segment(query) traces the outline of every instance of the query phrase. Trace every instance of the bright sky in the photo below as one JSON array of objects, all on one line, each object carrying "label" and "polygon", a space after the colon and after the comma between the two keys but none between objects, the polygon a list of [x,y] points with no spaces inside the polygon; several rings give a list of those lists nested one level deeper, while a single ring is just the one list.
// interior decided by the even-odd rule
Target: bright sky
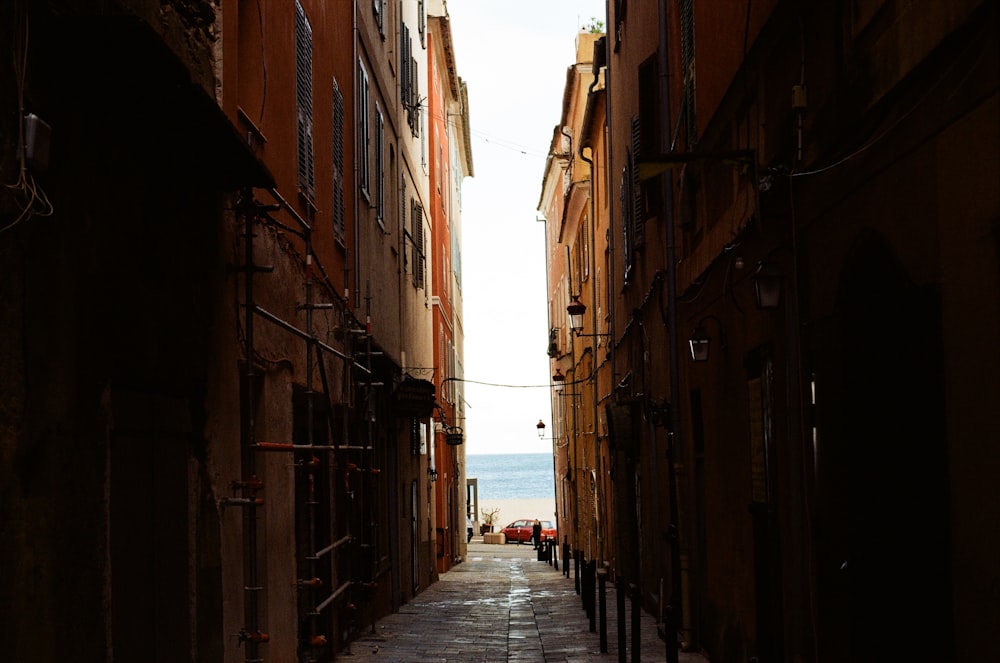
[{"label": "bright sky", "polygon": [[[546,290],[544,224],[535,220],[546,156],[555,126],[559,123],[566,70],[575,60],[575,35],[594,17],[604,20],[605,0],[447,0],[458,74],[467,82],[475,177],[466,179],[463,190],[463,279],[465,346],[466,406],[466,452],[470,454],[551,452],[551,440],[539,441],[536,424],[542,418],[551,433],[548,382]],[[474,384],[513,385],[509,387]]]}]

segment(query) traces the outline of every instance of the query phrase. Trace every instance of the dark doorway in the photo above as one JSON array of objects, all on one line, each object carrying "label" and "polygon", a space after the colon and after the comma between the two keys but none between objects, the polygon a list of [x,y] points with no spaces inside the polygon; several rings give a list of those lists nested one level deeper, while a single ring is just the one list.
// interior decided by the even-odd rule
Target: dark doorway
[{"label": "dark doorway", "polygon": [[111,441],[110,466],[110,530],[112,641],[116,660],[171,663],[190,659],[191,591],[189,559],[189,510],[188,469],[191,429],[188,406],[185,400],[116,389],[112,397],[115,426]]},{"label": "dark doorway", "polygon": [[937,289],[913,284],[880,237],[869,235],[859,238],[846,261],[838,294],[836,322],[832,324],[817,379],[818,528],[818,586],[821,600],[820,659],[831,661],[950,661],[953,654],[949,592],[948,514],[940,301]]}]

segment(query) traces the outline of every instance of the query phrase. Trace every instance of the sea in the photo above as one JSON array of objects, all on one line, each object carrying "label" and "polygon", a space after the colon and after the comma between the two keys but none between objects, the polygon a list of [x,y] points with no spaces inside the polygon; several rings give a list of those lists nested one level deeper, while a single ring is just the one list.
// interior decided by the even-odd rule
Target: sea
[{"label": "sea", "polygon": [[550,499],[554,496],[553,458],[551,453],[521,453],[517,454],[470,454],[466,456],[466,477],[478,479],[478,495],[480,500],[535,499]]}]

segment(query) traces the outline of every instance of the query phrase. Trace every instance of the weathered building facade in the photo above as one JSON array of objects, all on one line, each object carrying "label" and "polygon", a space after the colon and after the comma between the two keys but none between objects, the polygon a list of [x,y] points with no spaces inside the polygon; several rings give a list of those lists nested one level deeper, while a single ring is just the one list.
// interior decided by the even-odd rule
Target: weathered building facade
[{"label": "weathered building facade", "polygon": [[[663,616],[668,642],[705,651],[713,661],[994,660],[1000,653],[991,635],[1000,619],[990,588],[996,584],[999,541],[994,523],[1000,503],[990,485],[998,461],[987,403],[997,398],[996,353],[988,339],[1000,319],[996,234],[1000,208],[998,9],[986,2],[742,3],[640,3],[608,2],[606,49],[593,60],[604,65],[604,91],[594,88],[589,99],[606,110],[605,154],[580,153],[607,165],[605,179],[592,178],[591,197],[607,199],[607,269],[595,290],[609,303],[610,377],[596,414],[597,452],[606,447],[608,495],[617,545],[604,551],[616,578],[635,587],[646,609]],[[565,313],[563,303],[552,298],[553,321]],[[600,319],[583,325],[588,332],[602,332]]]},{"label": "weathered building facade", "polygon": [[[603,270],[594,264],[594,255],[605,255],[606,209],[599,213],[602,189],[591,184],[603,173],[593,161],[586,124],[592,117],[592,106],[588,105],[589,95],[599,95],[604,84],[594,74],[593,57],[599,33],[579,33],[576,44],[576,62],[567,69],[561,120],[554,130],[538,208],[546,220],[550,326],[548,351],[553,372],[552,407],[552,431],[558,528],[565,539],[588,560],[608,560],[608,526],[603,509],[606,471],[608,463],[606,439],[603,444],[596,423],[602,387],[606,389],[610,373],[606,309],[600,305],[598,284]],[[573,326],[566,311],[569,306],[579,307],[583,322]]]},{"label": "weathered building facade", "polygon": [[[432,476],[435,383],[415,369],[435,366],[430,198],[427,116],[428,11],[423,2],[148,3],[123,2],[16,2],[1,9],[0,40],[16,56],[0,69],[0,171],[10,186],[0,195],[3,313],[0,328],[0,485],[3,532],[0,555],[5,647],[12,660],[58,660],[71,650],[77,660],[184,660],[331,660],[357,633],[437,579]],[[460,136],[467,116],[452,120]]]},{"label": "weathered building facade", "polygon": [[438,572],[445,572],[467,552],[464,432],[465,408],[463,382],[464,329],[462,323],[461,183],[464,177],[473,175],[467,89],[457,70],[450,23],[443,2],[432,3],[428,37],[428,88],[427,103],[429,142],[434,148],[429,155],[431,235],[435,260],[432,274],[435,384],[438,398],[434,422],[433,475],[435,479],[435,546]]}]

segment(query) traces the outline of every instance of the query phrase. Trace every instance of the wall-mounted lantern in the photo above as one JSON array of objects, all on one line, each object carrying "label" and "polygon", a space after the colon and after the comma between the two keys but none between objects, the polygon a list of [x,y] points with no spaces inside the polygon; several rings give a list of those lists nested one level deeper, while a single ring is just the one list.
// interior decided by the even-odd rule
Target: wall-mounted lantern
[{"label": "wall-mounted lantern", "polygon": [[445,437],[447,445],[456,446],[463,444],[463,432],[462,428],[456,427],[452,427],[447,430]]},{"label": "wall-mounted lantern", "polygon": [[713,315],[709,315],[702,318],[698,323],[689,340],[690,351],[692,360],[696,362],[704,362],[709,359],[711,339],[704,325],[708,320],[714,320],[718,326],[720,338],[720,347],[724,350],[727,346],[725,330],[720,320]]},{"label": "wall-mounted lantern", "polygon": [[570,329],[576,337],[610,337],[610,334],[600,334],[602,333],[586,334],[582,333],[584,326],[584,317],[587,309],[585,305],[579,301],[578,297],[574,297],[572,303],[566,307],[570,320]]},{"label": "wall-mounted lantern", "polygon": [[572,303],[567,306],[567,311],[570,321],[570,328],[575,335],[579,335],[584,326],[584,316],[586,312],[586,306],[575,296]]},{"label": "wall-mounted lantern", "polygon": [[557,368],[555,373],[552,377],[553,387],[557,393],[562,391],[565,384],[566,376],[562,374],[560,370]]},{"label": "wall-mounted lantern", "polygon": [[772,263],[761,262],[752,276],[756,306],[761,309],[774,309],[780,305],[782,290],[782,276],[780,270]]}]

